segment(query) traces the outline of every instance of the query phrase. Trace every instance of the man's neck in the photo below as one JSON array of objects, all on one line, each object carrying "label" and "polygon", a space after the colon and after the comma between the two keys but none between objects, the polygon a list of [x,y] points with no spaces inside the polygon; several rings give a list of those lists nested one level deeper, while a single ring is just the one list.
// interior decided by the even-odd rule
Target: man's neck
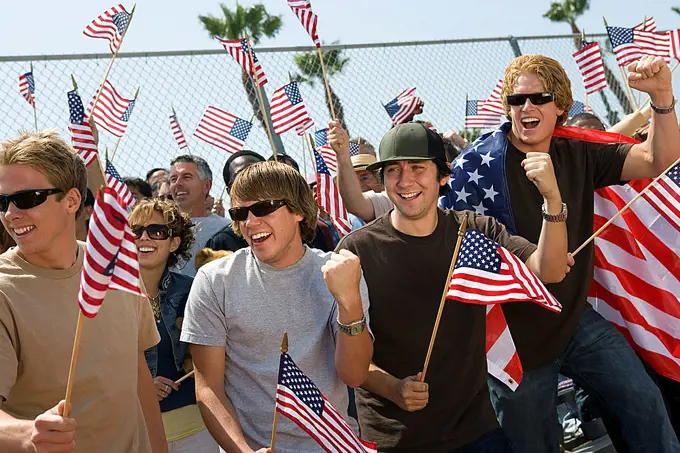
[{"label": "man's neck", "polygon": [[72,268],[78,257],[79,249],[74,232],[73,236],[65,240],[55,240],[51,248],[43,253],[28,254],[24,254],[21,249],[17,246],[17,254],[29,263],[37,267],[45,269],[62,270]]},{"label": "man's neck", "polygon": [[210,215],[210,214],[211,213],[206,210],[204,205],[194,205],[196,206],[191,206],[188,210],[184,211],[187,212],[192,218],[201,217],[206,217]]},{"label": "man's neck", "polygon": [[395,208],[390,215],[390,219],[394,228],[398,231],[407,235],[417,237],[424,237],[428,236],[434,232],[438,223],[438,211],[436,208],[427,213],[423,217],[416,219],[410,219],[404,216]]},{"label": "man's neck", "polygon": [[525,154],[531,152],[538,152],[549,153],[550,149],[551,137],[540,143],[536,144],[529,144],[525,143],[520,140],[513,134],[512,130],[507,133],[508,138],[514,147]]},{"label": "man's neck", "polygon": [[266,263],[274,267],[280,269],[295,265],[304,257],[305,253],[305,247],[302,242],[301,238],[296,238],[292,240],[284,254],[278,261],[270,263]]},{"label": "man's neck", "polygon": [[146,268],[141,268],[140,271],[145,288],[149,295],[155,297],[159,290],[159,284],[165,269],[165,264],[150,269]]}]

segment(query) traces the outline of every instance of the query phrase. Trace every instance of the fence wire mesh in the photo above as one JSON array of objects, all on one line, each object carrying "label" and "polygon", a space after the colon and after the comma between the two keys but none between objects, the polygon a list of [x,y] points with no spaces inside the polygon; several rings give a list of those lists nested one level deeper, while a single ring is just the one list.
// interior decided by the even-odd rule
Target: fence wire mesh
[{"label": "fence wire mesh", "polygon": [[[347,61],[341,69],[329,77],[329,83],[343,109],[346,124],[352,136],[362,136],[375,145],[392,125],[383,106],[405,88],[414,86],[425,103],[424,112],[417,118],[429,120],[439,131],[463,129],[466,97],[486,100],[510,60],[519,54],[542,54],[555,58],[563,64],[571,80],[574,100],[585,101],[583,83],[572,54],[575,50],[574,36],[557,36],[360,45],[340,45],[324,46],[324,52],[333,51]],[[109,79],[124,97],[131,98],[139,86],[140,92],[126,133],[115,156],[114,163],[121,175],[142,177],[152,167],[167,167],[173,157],[182,154],[172,136],[168,118],[174,105],[192,153],[203,157],[210,163],[215,177],[213,195],[217,196],[223,188],[221,170],[228,156],[225,152],[194,137],[193,131],[208,106],[213,105],[245,119],[250,119],[254,110],[244,85],[240,65],[216,44],[216,49],[211,51],[120,54],[115,63]],[[39,128],[56,128],[67,138],[68,108],[66,93],[72,89],[71,74],[76,78],[85,105],[101,82],[110,60],[110,54],[0,57],[0,95],[4,100],[0,117],[0,137],[11,137],[23,129],[33,129],[33,110],[19,94],[18,76],[27,71],[32,61],[36,88],[37,119]],[[255,48],[269,81],[263,90],[269,98],[275,89],[299,74],[310,80],[300,83],[300,89],[317,129],[325,126],[330,118],[323,81],[317,77],[320,71],[318,58],[308,58],[296,64],[296,56],[314,51],[314,47],[278,48]],[[594,112],[609,124],[627,112],[623,104],[609,88],[603,96],[591,96],[589,103]],[[311,154],[295,131],[291,130],[280,137],[285,152],[295,158],[306,175],[313,173]],[[263,124],[256,119],[245,146],[268,157],[273,153]],[[100,150],[115,148],[116,138],[101,130]],[[606,63],[620,82],[622,77],[611,52],[605,54]],[[606,35],[590,36],[605,49]]]}]

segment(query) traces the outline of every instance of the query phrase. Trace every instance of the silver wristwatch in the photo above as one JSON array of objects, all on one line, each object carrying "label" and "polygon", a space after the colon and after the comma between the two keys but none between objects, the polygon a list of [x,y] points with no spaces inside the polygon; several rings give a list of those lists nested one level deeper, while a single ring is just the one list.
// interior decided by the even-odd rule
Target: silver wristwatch
[{"label": "silver wristwatch", "polygon": [[365,330],[366,326],[366,319],[365,314],[361,320],[356,321],[346,324],[341,323],[338,318],[337,322],[340,331],[350,336],[355,336],[361,334]]},{"label": "silver wristwatch", "polygon": [[551,214],[547,213],[546,208],[545,202],[542,206],[541,211],[543,219],[549,222],[557,223],[566,221],[568,213],[566,203],[562,202],[562,211],[558,214]]}]

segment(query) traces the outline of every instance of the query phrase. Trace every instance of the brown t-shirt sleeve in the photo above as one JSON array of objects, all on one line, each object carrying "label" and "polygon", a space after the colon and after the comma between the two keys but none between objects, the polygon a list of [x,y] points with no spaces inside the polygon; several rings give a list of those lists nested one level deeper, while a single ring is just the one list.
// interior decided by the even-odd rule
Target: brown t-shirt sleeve
[{"label": "brown t-shirt sleeve", "polygon": [[529,257],[538,247],[521,236],[514,235],[510,235],[507,231],[504,225],[498,222],[492,217],[478,215],[475,213],[467,211],[469,227],[479,230],[487,237],[493,240],[525,262]]},{"label": "brown t-shirt sleeve", "polygon": [[18,365],[16,331],[14,321],[9,305],[4,295],[0,294],[0,402],[4,401],[8,396],[16,381]]},{"label": "brown t-shirt sleeve", "polygon": [[590,159],[594,169],[593,176],[595,189],[622,183],[621,178],[624,162],[633,144],[602,144],[586,142],[582,142],[586,148],[585,152],[588,159]]},{"label": "brown t-shirt sleeve", "polygon": [[156,345],[160,342],[160,336],[157,329],[150,302],[145,297],[137,296],[133,296],[138,299],[140,307],[139,312],[138,339],[139,351],[144,351]]}]

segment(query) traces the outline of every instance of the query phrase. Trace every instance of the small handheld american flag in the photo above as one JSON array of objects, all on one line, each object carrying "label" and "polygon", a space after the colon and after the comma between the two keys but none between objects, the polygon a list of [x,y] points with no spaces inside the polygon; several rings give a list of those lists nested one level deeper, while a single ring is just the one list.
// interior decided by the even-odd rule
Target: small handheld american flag
[{"label": "small handheld american flag", "polygon": [[127,213],[119,203],[117,193],[112,189],[108,187],[101,190],[97,193],[93,213],[90,219],[78,299],[81,310],[84,315],[91,318],[96,317],[108,289],[120,290],[140,295],[145,295],[141,290],[139,280],[140,276],[137,251],[131,229],[127,221]]},{"label": "small handheld american flag", "polygon": [[171,130],[176,141],[180,149],[184,149],[188,148],[185,136],[180,126],[176,115],[173,109],[173,114],[169,116],[170,122]]},{"label": "small handheld american flag", "polygon": [[501,97],[503,86],[503,81],[501,78],[497,83],[489,97],[486,101],[482,103],[482,111],[490,113],[494,113],[498,115],[505,115],[505,112],[503,108],[503,103]]},{"label": "small handheld american flag", "polygon": [[606,88],[607,86],[603,62],[599,45],[597,42],[588,43],[584,40],[582,43],[582,48],[573,54],[573,56],[581,72],[585,88],[586,94],[589,95]]},{"label": "small handheld american flag", "polygon": [[291,420],[312,437],[326,453],[370,453],[377,452],[377,445],[360,438],[316,386],[297,366],[287,353],[281,353],[276,397],[276,411]]},{"label": "small handheld american flag", "polygon": [[85,28],[83,32],[86,36],[94,38],[107,39],[109,42],[110,52],[115,55],[119,47],[128,24],[131,18],[131,14],[126,11],[122,4],[120,4],[109,9],[95,19]]},{"label": "small handheld american flag", "polygon": [[28,72],[19,76],[19,89],[20,93],[26,100],[31,106],[35,106],[35,86],[33,74],[32,72]]},{"label": "small handheld american flag", "polygon": [[274,91],[271,102],[270,111],[271,109],[271,118],[274,128],[275,134],[281,134],[297,126],[307,124],[311,121],[304,102],[296,82],[291,82]]},{"label": "small handheld american flag", "polygon": [[89,106],[89,118],[94,120],[96,124],[100,126],[112,134],[118,137],[122,137],[126,131],[130,117],[135,105],[135,99],[127,99],[121,96],[111,83],[110,81],[106,80],[100,89],[101,93],[94,111],[91,111],[96,95],[92,100]]},{"label": "small handheld american flag", "polygon": [[309,0],[288,0],[288,4],[312,39],[316,47],[320,49],[320,43],[317,31],[318,17],[312,10],[311,4]]},{"label": "small handheld american flag", "polygon": [[97,159],[97,145],[89,122],[85,115],[84,108],[80,97],[75,90],[67,92],[69,108],[69,129],[73,147],[78,154],[84,159],[86,167]]},{"label": "small handheld american flag", "polygon": [[415,96],[416,87],[412,87],[401,92],[396,98],[384,105],[384,107],[391,119],[394,126],[402,123],[412,118],[421,100],[421,99]]},{"label": "small handheld american flag", "polygon": [[568,117],[571,118],[578,114],[585,113],[592,113],[592,109],[590,109],[589,105],[588,107],[582,102],[578,101],[574,100],[576,101],[573,101],[572,105],[568,114]]},{"label": "small handheld american flag", "polygon": [[254,66],[254,71],[251,62],[247,42],[245,38],[233,40],[225,40],[215,37],[216,40],[221,43],[225,49],[242,67],[254,80],[256,79],[259,86],[261,87],[265,85],[268,81],[261,64],[256,55],[254,49],[252,51],[252,55]]},{"label": "small handheld american flag", "polygon": [[317,150],[313,150],[316,162],[316,180],[317,202],[319,206],[329,214],[334,225],[341,235],[350,234],[352,225],[338,189],[322,156]]},{"label": "small handheld american flag", "polygon": [[485,109],[483,100],[466,100],[465,124],[465,128],[470,129],[479,128],[477,129],[493,128],[499,125],[503,118],[498,114]]},{"label": "small handheld american flag", "polygon": [[216,107],[209,106],[196,128],[194,136],[228,152],[236,152],[241,150],[244,146],[249,133],[252,127],[251,123]]},{"label": "small handheld american flag", "polygon": [[315,131],[314,136],[315,148],[319,153],[323,159],[326,166],[330,171],[337,172],[337,158],[335,152],[327,141],[328,127],[320,130]]},{"label": "small handheld american flag", "polygon": [[295,126],[295,129],[298,136],[302,136],[304,137],[306,132],[309,128],[313,127],[315,123],[313,121],[310,117],[306,121]]},{"label": "small handheld american flag", "polygon": [[125,209],[132,207],[137,202],[120,175],[111,162],[107,158],[106,163],[105,177],[106,177],[107,186],[114,190],[118,197],[119,204]]}]

